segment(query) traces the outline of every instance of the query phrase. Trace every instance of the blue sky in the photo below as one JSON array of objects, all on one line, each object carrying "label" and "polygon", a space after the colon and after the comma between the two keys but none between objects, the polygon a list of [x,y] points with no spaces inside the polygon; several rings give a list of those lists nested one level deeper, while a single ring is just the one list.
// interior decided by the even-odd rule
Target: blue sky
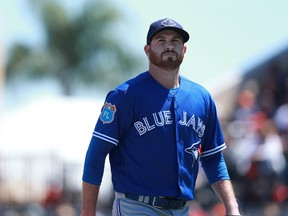
[{"label": "blue sky", "polygon": [[[266,1],[268,0],[243,0],[239,1],[227,0],[213,1],[203,0],[199,1],[191,0],[168,1],[160,0],[108,0],[117,7],[125,14],[126,18],[123,24],[119,28],[126,40],[133,44],[133,48],[145,58],[143,50],[147,30],[151,22],[161,18],[168,17],[176,20],[181,23],[190,34],[190,41],[187,43],[188,49],[186,56],[181,68],[181,73],[187,77],[195,81],[205,85],[221,75],[228,73],[235,73],[242,67],[248,64],[255,64],[260,60],[282,48],[288,45],[288,30],[287,26],[288,14],[288,1],[284,0]],[[18,40],[26,41],[33,44],[41,41],[43,37],[39,21],[35,17],[28,4],[28,0],[19,0],[7,1],[1,0],[0,15],[0,25],[1,29],[0,36],[0,44],[4,45],[4,48],[13,41]],[[60,0],[72,10],[78,8],[82,1]]]},{"label": "blue sky", "polygon": [[[188,48],[187,54],[184,62],[182,66],[182,73],[191,78],[204,84],[211,81],[220,74],[233,73],[248,63],[256,63],[260,59],[279,49],[284,46],[288,46],[288,30],[287,26],[288,14],[288,1],[282,0],[271,1],[263,0],[240,0],[242,1],[224,0],[217,1],[205,0],[198,1],[192,0],[181,0],[173,2],[160,0],[148,1],[127,0],[128,4],[135,10],[134,15],[142,26],[148,26],[153,20],[168,16],[177,20],[189,31],[191,38],[187,44]],[[145,28],[140,28],[140,35],[144,36],[147,31]],[[144,43],[144,38],[140,41]]]}]

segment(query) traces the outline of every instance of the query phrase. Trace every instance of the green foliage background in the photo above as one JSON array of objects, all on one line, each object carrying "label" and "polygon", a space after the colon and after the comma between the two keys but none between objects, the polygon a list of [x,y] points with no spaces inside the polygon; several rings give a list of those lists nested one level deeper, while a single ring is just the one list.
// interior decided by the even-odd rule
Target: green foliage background
[{"label": "green foliage background", "polygon": [[57,1],[51,1],[31,0],[31,7],[41,21],[45,34],[45,42],[42,46],[32,47],[22,43],[18,43],[13,45],[10,50],[6,69],[8,82],[15,79],[22,80],[50,78],[55,79],[59,82],[64,95],[73,95],[75,89],[80,85],[88,86],[97,85],[102,88],[111,88],[128,78],[133,74],[139,73],[139,68],[143,65],[138,56],[125,46],[125,38],[117,33],[115,26],[120,23],[124,16],[120,11],[108,2],[102,1],[89,1],[84,4],[83,8],[79,14],[73,14],[68,11]]}]

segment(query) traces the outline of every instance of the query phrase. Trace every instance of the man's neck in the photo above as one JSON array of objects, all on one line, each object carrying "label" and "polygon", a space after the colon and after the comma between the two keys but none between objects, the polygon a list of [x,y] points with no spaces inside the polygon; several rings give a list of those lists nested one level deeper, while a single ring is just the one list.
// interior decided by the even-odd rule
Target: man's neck
[{"label": "man's neck", "polygon": [[178,88],[180,84],[179,73],[179,68],[178,68],[175,70],[166,70],[158,67],[152,64],[150,64],[149,68],[149,72],[154,79],[165,88],[170,89]]}]

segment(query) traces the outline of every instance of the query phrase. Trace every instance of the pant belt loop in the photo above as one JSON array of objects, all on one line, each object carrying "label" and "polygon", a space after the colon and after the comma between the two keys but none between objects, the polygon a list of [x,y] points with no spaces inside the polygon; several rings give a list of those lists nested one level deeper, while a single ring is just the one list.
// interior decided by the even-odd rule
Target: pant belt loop
[{"label": "pant belt loop", "polygon": [[150,197],[148,196],[144,196],[144,203],[148,204],[149,202]]},{"label": "pant belt loop", "polygon": [[146,196],[140,195],[138,199],[139,202],[144,202],[144,197]]},{"label": "pant belt loop", "polygon": [[115,192],[115,197],[120,198],[125,198],[125,194],[123,193]]}]

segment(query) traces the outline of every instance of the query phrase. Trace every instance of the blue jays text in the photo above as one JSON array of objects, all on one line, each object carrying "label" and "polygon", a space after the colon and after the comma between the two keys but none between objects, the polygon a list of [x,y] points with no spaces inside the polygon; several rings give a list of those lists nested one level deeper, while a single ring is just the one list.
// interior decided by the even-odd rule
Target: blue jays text
[{"label": "blue jays text", "polygon": [[[136,121],[134,124],[135,128],[138,132],[140,136],[156,128],[156,126],[159,127],[166,125],[174,124],[173,123],[173,121],[171,117],[171,112],[172,111],[169,110],[165,111],[161,111],[157,113],[152,113],[153,118],[153,122],[149,122],[148,118],[146,117],[143,118],[143,121]],[[202,120],[198,117],[198,121],[196,123],[196,118],[194,114],[188,119],[187,112],[183,111],[182,114],[182,120],[179,120],[178,123],[183,126],[190,127],[198,134],[198,138],[203,136],[205,131],[205,127],[206,127]]]}]

